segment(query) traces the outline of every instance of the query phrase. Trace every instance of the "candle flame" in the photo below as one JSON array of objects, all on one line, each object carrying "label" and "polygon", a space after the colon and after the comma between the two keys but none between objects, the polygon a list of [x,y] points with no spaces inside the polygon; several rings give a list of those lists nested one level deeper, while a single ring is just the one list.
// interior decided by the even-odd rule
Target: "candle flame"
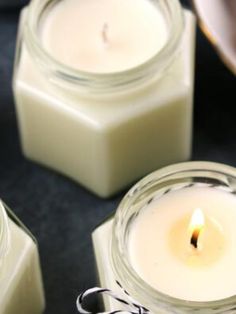
[{"label": "candle flame", "polygon": [[192,246],[196,249],[198,248],[198,242],[199,236],[204,226],[205,222],[204,214],[203,213],[201,209],[197,208],[194,212],[191,219],[190,224],[191,238],[190,242]]}]

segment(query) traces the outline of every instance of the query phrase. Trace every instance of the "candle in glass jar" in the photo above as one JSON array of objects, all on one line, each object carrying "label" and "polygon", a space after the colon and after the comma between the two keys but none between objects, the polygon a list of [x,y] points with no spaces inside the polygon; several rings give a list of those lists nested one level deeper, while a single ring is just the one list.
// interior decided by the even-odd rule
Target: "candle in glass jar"
[{"label": "candle in glass jar", "polygon": [[42,42],[47,51],[60,62],[75,69],[98,73],[123,71],[141,64],[153,56],[165,45],[168,35],[167,25],[161,13],[150,1],[144,0],[88,0],[84,1],[72,0],[68,0],[59,2],[47,17],[41,31]]},{"label": "candle in glass jar", "polygon": [[129,243],[129,255],[130,261],[135,270],[142,279],[155,289],[167,295],[177,298],[192,301],[210,301],[223,299],[236,294],[236,274],[235,270],[236,260],[236,231],[235,227],[236,215],[236,196],[219,188],[193,186],[182,190],[171,191],[153,202],[143,210],[133,224],[130,232]]},{"label": "candle in glass jar", "polygon": [[[0,200],[0,314],[40,314],[44,312],[45,304],[43,288],[37,244],[30,233],[10,211]],[[8,217],[8,213],[12,218]]]},{"label": "candle in glass jar", "polygon": [[178,0],[155,1],[149,0],[33,0],[21,14],[13,88],[14,90],[23,154],[30,159],[52,168],[72,178],[100,196],[107,197],[122,189],[144,175],[164,165],[189,159],[191,152],[192,110],[195,18],[190,12],[182,10]]}]

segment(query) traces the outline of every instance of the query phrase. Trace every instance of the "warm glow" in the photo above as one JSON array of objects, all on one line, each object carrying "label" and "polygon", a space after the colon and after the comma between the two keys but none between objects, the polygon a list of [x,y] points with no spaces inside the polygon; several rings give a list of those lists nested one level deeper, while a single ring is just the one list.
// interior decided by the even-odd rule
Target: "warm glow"
[{"label": "warm glow", "polygon": [[204,216],[202,210],[198,208],[194,212],[191,219],[190,224],[191,237],[190,242],[197,250],[198,247],[198,242],[199,236],[204,226],[205,222]]}]

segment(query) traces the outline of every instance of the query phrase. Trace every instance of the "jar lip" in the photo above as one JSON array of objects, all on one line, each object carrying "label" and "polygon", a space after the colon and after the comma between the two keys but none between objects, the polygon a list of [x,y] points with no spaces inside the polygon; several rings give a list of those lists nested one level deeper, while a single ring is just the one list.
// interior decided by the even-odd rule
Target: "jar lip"
[{"label": "jar lip", "polygon": [[[91,81],[95,89],[100,89],[109,82],[110,87],[117,88],[126,84],[129,85],[135,80],[136,82],[153,75],[153,73],[160,74],[166,69],[173,59],[177,51],[182,36],[184,24],[183,11],[179,0],[166,0],[164,3],[169,5],[169,12],[171,16],[170,20],[171,24],[169,33],[169,37],[164,46],[156,54],[146,61],[139,65],[128,69],[127,70],[108,73],[96,73],[79,70],[66,65],[55,59],[43,46],[38,35],[38,21],[45,6],[46,5],[42,5],[42,0],[32,0],[29,6],[29,10],[25,25],[25,38],[28,49],[32,52],[39,65],[58,78],[77,85],[86,86],[91,85]],[[46,0],[45,4],[47,5],[54,0]],[[161,0],[152,0],[153,4]]]},{"label": "jar lip", "polygon": [[[155,180],[168,178],[169,176],[184,172],[194,171],[199,172],[205,171],[207,173],[214,173],[220,175],[229,176],[236,180],[236,169],[233,167],[219,163],[202,161],[191,161],[189,162],[184,162],[165,167],[153,172],[142,179],[131,188],[124,197],[119,205],[114,218],[112,230],[112,252],[111,257],[112,267],[116,276],[118,276],[117,280],[122,280],[120,277],[122,271],[125,271],[125,278],[130,282],[132,282],[132,286],[134,289],[138,287],[145,295],[149,295],[153,302],[162,302],[166,304],[170,304],[172,306],[184,306],[185,308],[190,310],[196,307],[203,309],[219,306],[230,305],[235,303],[236,294],[226,298],[208,301],[191,301],[173,297],[157,290],[151,286],[140,277],[128,260],[124,261],[124,256],[120,250],[120,243],[117,236],[121,222],[120,214],[133,197],[143,188]],[[119,267],[115,267],[114,259],[118,259],[119,263]]]},{"label": "jar lip", "polygon": [[0,199],[0,260],[4,258],[8,252],[10,244],[10,233],[8,216],[4,206],[4,204]]}]

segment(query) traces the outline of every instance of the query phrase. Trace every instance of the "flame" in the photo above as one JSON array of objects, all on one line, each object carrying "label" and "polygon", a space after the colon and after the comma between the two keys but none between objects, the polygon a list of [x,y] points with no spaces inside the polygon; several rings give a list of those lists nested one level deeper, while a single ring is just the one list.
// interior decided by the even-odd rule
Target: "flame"
[{"label": "flame", "polygon": [[194,212],[191,218],[190,225],[191,238],[190,242],[197,250],[198,246],[198,242],[199,236],[205,224],[205,220],[204,215],[201,209],[197,208]]}]

